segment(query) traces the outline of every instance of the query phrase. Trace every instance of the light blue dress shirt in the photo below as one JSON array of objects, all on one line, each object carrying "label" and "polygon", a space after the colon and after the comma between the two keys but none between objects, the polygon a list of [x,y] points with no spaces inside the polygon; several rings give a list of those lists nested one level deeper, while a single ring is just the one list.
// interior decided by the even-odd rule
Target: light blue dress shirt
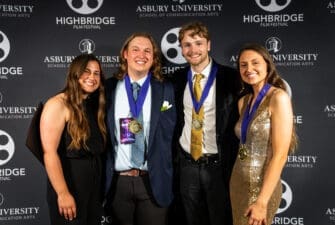
[{"label": "light blue dress shirt", "polygon": [[[123,171],[127,170],[132,169],[131,156],[131,144],[124,144],[120,143],[120,124],[119,120],[122,118],[132,117],[130,110],[126,89],[125,82],[124,80],[119,81],[115,90],[115,121],[115,128],[114,133],[116,137],[117,143],[115,147],[115,171]],[[148,145],[150,127],[151,109],[151,85],[149,85],[148,91],[142,108],[143,112],[143,122],[144,136],[146,141],[146,145]],[[145,77],[135,82],[142,86],[145,81],[147,77]],[[139,168],[143,170],[147,170],[147,161]],[[134,82],[131,78],[131,83]]]}]

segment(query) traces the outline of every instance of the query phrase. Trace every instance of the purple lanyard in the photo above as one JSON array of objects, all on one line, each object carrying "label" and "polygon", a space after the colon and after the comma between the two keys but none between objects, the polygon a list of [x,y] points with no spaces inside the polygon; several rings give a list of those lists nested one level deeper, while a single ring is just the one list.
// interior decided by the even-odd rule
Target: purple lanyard
[{"label": "purple lanyard", "polygon": [[133,117],[138,118],[142,109],[148,90],[150,82],[151,77],[151,73],[149,73],[139,92],[138,99],[137,97],[136,103],[133,97],[131,84],[130,79],[128,74],[126,74],[125,79],[125,85],[128,99],[130,110],[132,114]]},{"label": "purple lanyard", "polygon": [[192,73],[191,68],[188,72],[188,84],[190,91],[194,109],[195,109],[195,112],[198,113],[200,109],[203,104],[209,93],[209,91],[213,83],[216,76],[217,71],[217,67],[213,62],[210,74],[208,80],[205,85],[204,89],[201,96],[199,100],[199,102],[196,100],[193,89],[192,80]]},{"label": "purple lanyard", "polygon": [[242,121],[241,132],[241,143],[244,144],[246,143],[246,139],[247,131],[249,124],[253,116],[260,104],[262,100],[270,88],[271,86],[270,84],[266,83],[262,88],[258,95],[252,108],[250,113],[250,108],[251,102],[249,102],[244,113]]}]

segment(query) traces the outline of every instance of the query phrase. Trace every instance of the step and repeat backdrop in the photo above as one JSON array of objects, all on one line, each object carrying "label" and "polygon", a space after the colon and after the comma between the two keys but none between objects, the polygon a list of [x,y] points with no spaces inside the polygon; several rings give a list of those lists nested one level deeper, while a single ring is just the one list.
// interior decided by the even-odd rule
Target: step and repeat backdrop
[{"label": "step and repeat backdrop", "polygon": [[[126,38],[135,31],[146,31],[152,34],[162,50],[163,72],[167,77],[176,70],[186,65],[181,53],[177,38],[180,26],[191,21],[198,20],[208,25],[212,38],[212,57],[220,63],[235,67],[237,51],[245,42],[257,42],[263,44],[271,53],[279,71],[290,87],[295,111],[295,121],[300,141],[299,148],[295,154],[289,156],[282,176],[283,192],[282,203],[272,223],[278,225],[328,225],[335,224],[335,166],[334,162],[335,156],[334,138],[335,128],[335,78],[334,74],[335,32],[335,1],[331,0],[264,0],[142,0],[138,1],[128,0],[117,1],[97,0],[42,0],[0,0],[0,225],[50,225],[45,195],[46,174],[44,169],[25,146],[25,139],[28,126],[39,101],[44,101],[63,88],[67,69],[71,61],[76,55],[87,52],[96,54],[101,61],[105,73],[109,78],[119,65],[119,51]],[[112,218],[106,215],[101,220],[101,224],[111,224]]]}]

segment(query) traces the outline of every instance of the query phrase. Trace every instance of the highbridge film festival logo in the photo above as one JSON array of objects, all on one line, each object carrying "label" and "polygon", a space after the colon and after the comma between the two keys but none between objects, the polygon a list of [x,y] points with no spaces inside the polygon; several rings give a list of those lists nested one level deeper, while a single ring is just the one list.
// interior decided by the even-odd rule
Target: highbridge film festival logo
[{"label": "highbridge film festival logo", "polygon": [[55,19],[56,25],[63,26],[69,26],[73,28],[71,29],[78,30],[100,30],[106,27],[111,26],[116,24],[116,18],[113,16],[87,16],[93,13],[98,11],[103,5],[103,0],[89,1],[82,0],[74,1],[70,0],[66,0],[68,6],[76,13],[84,16],[57,16]]},{"label": "highbridge film festival logo", "polygon": [[14,65],[10,65],[6,64],[6,60],[10,53],[11,48],[10,41],[8,37],[5,33],[0,30],[0,80],[5,80],[9,79],[13,77],[22,76],[23,74],[23,67]]},{"label": "highbridge film festival logo", "polygon": [[24,176],[26,176],[26,168],[12,167],[5,167],[6,164],[13,158],[15,151],[15,144],[14,140],[11,136],[10,134],[3,130],[0,130],[0,182],[10,182],[14,177],[16,178]]},{"label": "highbridge film festival logo", "polygon": [[284,216],[279,215],[289,209],[293,201],[293,193],[292,189],[289,185],[288,183],[283,180],[281,180],[283,190],[281,203],[277,211],[275,216],[272,221],[272,225],[304,225],[304,218],[295,216],[294,217]]},{"label": "highbridge film festival logo", "polygon": [[268,13],[265,14],[244,14],[242,18],[243,23],[248,24],[256,24],[262,27],[287,27],[291,23],[298,23],[304,21],[304,14],[300,12],[288,14],[289,13],[278,13],[287,8],[290,4],[292,0],[280,1],[274,0],[266,1],[258,0],[254,0],[259,8]]},{"label": "highbridge film festival logo", "polygon": [[[14,140],[9,133],[3,130],[0,130],[0,183],[6,182],[10,182],[13,177],[19,178],[18,177],[26,176],[26,168],[20,168],[14,167],[16,168],[4,167],[13,157],[15,152],[15,145]],[[14,201],[15,203],[15,199],[7,198],[5,194],[1,188],[0,199],[0,221],[7,221],[28,220],[35,219],[39,212],[40,207],[36,206],[12,207]],[[10,204],[10,207],[6,206]],[[9,201],[9,204],[6,203]]]}]

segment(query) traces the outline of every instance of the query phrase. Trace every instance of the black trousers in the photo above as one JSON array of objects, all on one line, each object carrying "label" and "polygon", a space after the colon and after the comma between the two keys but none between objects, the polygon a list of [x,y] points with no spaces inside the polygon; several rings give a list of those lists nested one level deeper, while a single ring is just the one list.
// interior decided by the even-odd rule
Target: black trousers
[{"label": "black trousers", "polygon": [[163,208],[157,205],[152,194],[150,186],[149,179],[148,175],[134,177],[132,176],[126,176],[118,175],[113,178],[112,191],[110,196],[111,200],[111,204],[110,209],[111,209],[112,221],[113,225],[167,225],[167,208]]},{"label": "black trousers", "polygon": [[180,192],[182,203],[184,207],[186,219],[188,225],[231,225],[232,223],[231,212],[228,192],[228,188],[223,179],[223,171],[220,160],[216,157],[210,157],[206,160],[202,160],[199,162],[195,162],[188,153],[184,152],[180,157]]}]

